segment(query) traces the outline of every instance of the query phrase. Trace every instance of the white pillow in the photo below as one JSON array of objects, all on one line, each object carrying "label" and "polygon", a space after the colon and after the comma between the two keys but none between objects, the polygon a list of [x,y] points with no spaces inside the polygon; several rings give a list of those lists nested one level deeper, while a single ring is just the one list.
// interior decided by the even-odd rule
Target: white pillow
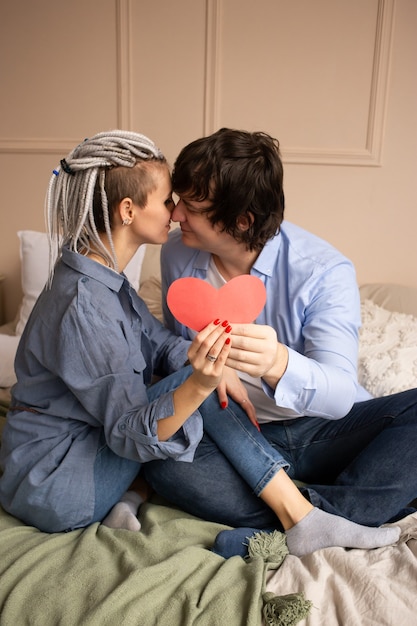
[{"label": "white pillow", "polygon": [[[21,335],[34,305],[46,282],[48,277],[49,263],[49,250],[47,234],[40,232],[26,230],[18,232],[20,243],[21,275],[22,282],[23,298],[16,327],[16,335]],[[146,245],[142,245],[137,251],[128,264],[124,271],[128,279],[137,292],[139,288],[140,276],[143,260],[146,250]]]},{"label": "white pillow", "polygon": [[146,251],[146,244],[142,244],[138,249],[132,258],[124,269],[124,273],[135,290],[137,293],[140,285],[141,271],[143,262]]},{"label": "white pillow", "polygon": [[146,304],[149,310],[157,319],[163,323],[162,301],[161,290],[161,279],[157,276],[152,276],[142,282],[138,293]]},{"label": "white pillow", "polygon": [[13,335],[0,334],[0,352],[1,356],[0,361],[0,387],[11,387],[16,381],[16,377],[14,367],[14,361],[16,352],[20,337]]},{"label": "white pillow", "polygon": [[47,280],[49,264],[49,252],[48,241],[46,233],[26,230],[17,232],[20,242],[21,277],[23,294],[23,298],[19,312],[19,316],[15,331],[17,335],[21,335],[34,305]]},{"label": "white pillow", "polygon": [[360,332],[358,373],[359,381],[373,396],[379,397],[417,387],[417,318],[408,314],[396,312],[391,312],[377,305],[370,300],[366,300],[361,304],[362,320],[362,325]]}]

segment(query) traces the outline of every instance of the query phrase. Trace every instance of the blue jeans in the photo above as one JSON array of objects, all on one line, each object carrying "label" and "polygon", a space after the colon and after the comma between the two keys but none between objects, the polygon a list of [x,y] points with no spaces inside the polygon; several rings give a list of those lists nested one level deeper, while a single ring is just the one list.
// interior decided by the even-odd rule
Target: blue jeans
[{"label": "blue jeans", "polygon": [[263,424],[260,433],[252,425],[239,405],[230,400],[228,409],[222,410],[214,393],[200,407],[206,432],[191,464],[168,460],[146,463],[145,476],[157,493],[196,516],[234,526],[246,526],[260,528],[280,527],[274,514],[257,496],[276,471],[283,466],[291,478],[308,484],[300,489],[314,506],[369,526],[377,526],[406,514],[403,508],[417,496],[417,389],[355,404],[347,416],[339,421],[308,417]]},{"label": "blue jeans", "polygon": [[[94,466],[95,500],[95,507],[93,517],[90,523],[101,521],[127,490],[142,468],[142,463],[121,457],[113,452],[106,444],[103,436],[102,445],[97,453]],[[147,391],[148,398],[150,402],[165,393],[177,388],[191,373],[192,368],[183,368],[149,387]]]}]

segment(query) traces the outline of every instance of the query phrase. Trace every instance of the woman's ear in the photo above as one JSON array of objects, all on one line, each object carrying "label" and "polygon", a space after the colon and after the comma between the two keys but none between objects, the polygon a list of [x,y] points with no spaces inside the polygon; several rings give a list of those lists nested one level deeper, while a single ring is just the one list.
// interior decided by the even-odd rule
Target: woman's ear
[{"label": "woman's ear", "polygon": [[243,232],[245,232],[250,228],[254,221],[254,217],[252,213],[250,212],[245,213],[247,214],[241,215],[237,218],[237,225],[239,229]]},{"label": "woman's ear", "polygon": [[119,204],[117,212],[120,218],[121,223],[125,226],[131,224],[134,218],[133,201],[129,198],[124,198]]}]

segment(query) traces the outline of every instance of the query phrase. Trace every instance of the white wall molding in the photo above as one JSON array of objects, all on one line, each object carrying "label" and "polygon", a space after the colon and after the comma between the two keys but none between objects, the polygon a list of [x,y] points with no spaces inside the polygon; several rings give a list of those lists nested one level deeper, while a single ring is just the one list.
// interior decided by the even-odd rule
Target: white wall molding
[{"label": "white wall molding", "polygon": [[[390,63],[395,0],[378,0],[375,40],[366,135],[362,146],[346,149],[342,146],[337,149],[328,149],[286,146],[282,151],[283,159],[285,163],[369,166],[380,166],[382,161]],[[204,113],[204,134],[209,134],[221,126],[220,109],[222,69],[222,0],[206,0],[206,34]],[[115,0],[116,30],[116,57],[117,125],[121,128],[130,129],[132,124],[132,69],[131,0]],[[80,139],[35,137],[17,138],[0,138],[0,153],[21,154],[66,154]]]},{"label": "white wall molding", "polygon": [[[394,16],[394,0],[378,0],[370,93],[369,109],[367,113],[367,127],[363,145],[356,148],[348,148],[328,149],[286,146],[282,151],[283,161],[287,163],[302,164],[315,164],[353,166],[381,166],[388,93],[388,86]],[[221,27],[222,0],[207,0],[206,58],[205,77],[205,134],[210,134],[222,125],[220,117],[222,36]]]},{"label": "white wall molding", "polygon": [[390,63],[392,51],[392,39],[394,20],[394,0],[379,0],[378,6],[377,27],[375,42],[373,70],[371,87],[370,106],[368,121],[367,137],[366,148],[375,160],[377,165],[381,165],[383,143],[386,117],[389,83]]},{"label": "white wall molding", "polygon": [[366,135],[363,148],[347,150],[342,148],[338,150],[324,150],[294,149],[287,147],[283,152],[283,160],[288,163],[357,166],[381,166],[387,104],[394,15],[394,0],[378,0],[377,15],[370,93],[370,97]]},{"label": "white wall molding", "polygon": [[[131,60],[131,32],[130,28],[131,18],[131,0],[115,0],[116,30],[116,68],[117,126],[127,130],[131,129],[131,115],[132,109],[131,88],[132,84],[131,69],[132,65]],[[81,137],[73,138],[54,138],[36,137],[12,138],[0,138],[0,154],[48,154],[65,155],[79,143]]]},{"label": "white wall molding", "polygon": [[50,154],[65,155],[79,143],[80,139],[79,137],[75,139],[63,138],[16,138],[0,139],[0,154]]},{"label": "white wall molding", "polygon": [[221,0],[206,0],[206,43],[205,66],[204,120],[204,135],[208,135],[218,129],[218,109],[220,76],[221,72],[220,66],[221,50]]},{"label": "white wall molding", "polygon": [[117,70],[117,122],[118,128],[130,130],[132,126],[132,75],[131,70],[132,66],[131,31],[131,0],[116,0],[116,9],[117,15],[116,22]]}]

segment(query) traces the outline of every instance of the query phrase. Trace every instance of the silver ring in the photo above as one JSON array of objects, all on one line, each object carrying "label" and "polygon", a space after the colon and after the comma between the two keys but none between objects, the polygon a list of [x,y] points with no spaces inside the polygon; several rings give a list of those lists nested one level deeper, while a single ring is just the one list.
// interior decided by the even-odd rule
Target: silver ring
[{"label": "silver ring", "polygon": [[217,361],[217,357],[213,356],[214,355],[207,354],[206,357],[210,362],[214,362]]}]

